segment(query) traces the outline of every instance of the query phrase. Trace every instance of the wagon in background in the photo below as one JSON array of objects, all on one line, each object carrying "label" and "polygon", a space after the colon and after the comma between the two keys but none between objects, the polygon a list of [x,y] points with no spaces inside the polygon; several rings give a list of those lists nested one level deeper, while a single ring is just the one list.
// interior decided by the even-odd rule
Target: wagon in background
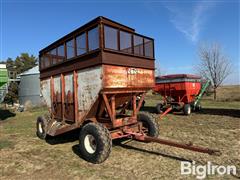
[{"label": "wagon in background", "polygon": [[156,85],[155,83],[154,91],[158,93],[163,97],[163,101],[161,103],[157,104],[156,109],[157,113],[164,113],[164,115],[170,111],[183,111],[185,115],[189,115],[191,112],[191,110],[200,110],[201,106],[199,102],[202,96],[209,84],[209,81],[205,81],[207,82],[202,86],[201,79],[201,77],[199,76],[188,74],[171,74],[173,75],[168,75],[156,77]]}]

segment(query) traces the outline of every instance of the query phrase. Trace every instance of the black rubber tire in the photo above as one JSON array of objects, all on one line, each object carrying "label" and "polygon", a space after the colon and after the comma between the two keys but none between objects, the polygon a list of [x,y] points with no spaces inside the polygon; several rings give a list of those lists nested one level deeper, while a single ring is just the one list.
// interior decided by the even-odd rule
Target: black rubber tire
[{"label": "black rubber tire", "polygon": [[41,139],[45,139],[47,135],[47,129],[46,131],[47,126],[47,122],[46,119],[41,116],[40,115],[37,119],[36,126],[36,135]]},{"label": "black rubber tire", "polygon": [[141,108],[144,108],[145,104],[145,100],[143,100]]},{"label": "black rubber tire", "polygon": [[[89,123],[85,125],[84,125],[82,129],[80,130],[79,143],[79,148],[81,157],[87,161],[92,163],[97,164],[104,162],[109,156],[111,151],[112,145],[112,141],[110,133],[106,127],[99,123]],[[96,149],[94,153],[89,153],[86,148],[84,142],[85,138],[87,135],[91,135],[94,137],[96,145]]]},{"label": "black rubber tire", "polygon": [[201,108],[201,104],[196,104],[195,109],[196,113],[197,112],[201,111],[202,107]]},{"label": "black rubber tire", "polygon": [[163,105],[160,103],[156,105],[156,112],[157,114],[161,114],[163,112],[162,109]]},{"label": "black rubber tire", "polygon": [[159,133],[159,128],[158,124],[154,118],[150,115],[148,113],[142,112],[140,113],[139,113],[137,117],[138,121],[142,122],[143,126],[144,127],[148,130],[147,135],[153,137],[158,137]]},{"label": "black rubber tire", "polygon": [[191,113],[191,108],[190,104],[185,104],[183,108],[183,111],[185,115],[190,115]]}]

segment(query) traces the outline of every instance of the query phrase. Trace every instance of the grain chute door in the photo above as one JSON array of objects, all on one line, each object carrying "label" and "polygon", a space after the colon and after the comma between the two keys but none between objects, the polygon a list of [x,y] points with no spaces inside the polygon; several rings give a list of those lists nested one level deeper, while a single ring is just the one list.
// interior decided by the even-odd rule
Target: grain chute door
[{"label": "grain chute door", "polygon": [[64,77],[65,86],[64,101],[64,119],[68,121],[74,121],[74,85],[73,74],[66,74]]},{"label": "grain chute door", "polygon": [[57,76],[53,77],[53,89],[52,106],[52,111],[55,118],[56,119],[62,120],[62,104],[61,95],[62,91],[61,86],[61,78],[60,76]]}]

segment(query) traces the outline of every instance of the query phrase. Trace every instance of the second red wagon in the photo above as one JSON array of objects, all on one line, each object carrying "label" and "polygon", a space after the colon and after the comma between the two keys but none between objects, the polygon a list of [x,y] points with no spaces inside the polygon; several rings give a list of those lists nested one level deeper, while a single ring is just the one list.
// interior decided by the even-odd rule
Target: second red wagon
[{"label": "second red wagon", "polygon": [[[173,75],[169,75],[156,77],[156,83],[154,89],[154,91],[162,95],[163,97],[163,102],[158,104],[156,108],[158,113],[160,113],[165,110],[167,109],[172,110],[183,110],[184,114],[189,115],[191,112],[191,104],[193,104],[195,100],[195,99],[200,92],[201,88],[201,77],[199,76],[188,74],[171,74]],[[195,107],[200,108],[200,105]]]}]

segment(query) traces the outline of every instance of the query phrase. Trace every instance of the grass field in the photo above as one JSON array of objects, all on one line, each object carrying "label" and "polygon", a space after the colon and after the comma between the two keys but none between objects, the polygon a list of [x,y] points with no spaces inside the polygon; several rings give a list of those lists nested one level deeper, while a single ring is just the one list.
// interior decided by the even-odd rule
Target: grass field
[{"label": "grass field", "polygon": [[[209,161],[217,165],[235,165],[237,168],[237,175],[213,176],[208,176],[207,179],[237,179],[240,175],[240,92],[240,86],[221,87],[218,93],[219,98],[217,102],[212,101],[212,97],[204,97],[202,104],[204,108],[200,113],[193,113],[189,116],[185,116],[180,114],[170,114],[161,120],[153,113],[151,115],[158,119],[160,130],[160,137],[163,137],[176,140],[180,142],[186,142],[190,141],[197,145],[201,145],[211,148],[218,149],[222,152],[222,156],[213,156],[153,143],[144,143],[133,141],[125,142],[119,145],[114,145],[109,158],[103,164],[97,165],[91,164],[81,159],[78,152],[78,131],[73,132],[53,138],[48,138],[46,142],[38,139],[35,134],[35,123],[36,117],[44,113],[44,109],[40,108],[25,112],[11,112],[7,110],[0,110],[0,179],[101,179],[194,179],[196,176],[180,176],[180,161],[196,161],[196,163],[204,165]],[[145,111],[152,112],[160,97],[156,95],[149,94],[146,99]]]}]

